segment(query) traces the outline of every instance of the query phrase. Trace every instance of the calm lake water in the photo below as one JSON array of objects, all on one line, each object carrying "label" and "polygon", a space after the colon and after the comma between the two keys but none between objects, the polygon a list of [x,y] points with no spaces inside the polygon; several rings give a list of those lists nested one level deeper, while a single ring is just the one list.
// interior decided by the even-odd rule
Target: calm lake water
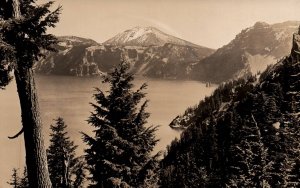
[{"label": "calm lake water", "polygon": [[[49,146],[49,127],[53,120],[59,116],[63,117],[67,125],[70,138],[79,146],[77,150],[78,154],[83,154],[83,150],[86,145],[81,141],[81,131],[91,134],[92,127],[87,124],[86,120],[89,116],[92,109],[89,103],[93,101],[92,95],[94,92],[94,87],[98,87],[106,91],[108,90],[108,86],[103,84],[99,78],[84,78],[60,76],[37,76],[36,80],[37,84],[41,114],[43,123],[43,129],[46,146]],[[164,80],[140,78],[136,78],[135,83],[136,87],[140,86],[144,82],[148,83],[147,96],[146,98],[150,100],[147,110],[152,114],[148,120],[148,125],[160,125],[157,135],[160,141],[155,149],[155,152],[165,149],[168,144],[176,137],[180,136],[180,132],[171,129],[168,125],[174,117],[184,112],[187,107],[195,105],[206,96],[211,94],[215,87],[206,88],[204,83],[193,81],[186,81]],[[6,183],[9,179],[13,167],[23,170],[24,160],[24,145],[22,136],[13,140],[9,140],[6,136],[11,136],[17,133],[21,128],[20,111],[18,98],[15,83],[11,83],[6,89],[0,92],[0,184],[0,188],[8,187]]]}]

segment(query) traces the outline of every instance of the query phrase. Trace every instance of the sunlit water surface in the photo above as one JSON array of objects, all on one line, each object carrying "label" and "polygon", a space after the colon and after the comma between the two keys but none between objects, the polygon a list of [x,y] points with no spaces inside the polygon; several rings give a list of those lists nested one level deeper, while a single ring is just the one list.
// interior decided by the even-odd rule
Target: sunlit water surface
[{"label": "sunlit water surface", "polygon": [[[91,134],[92,127],[88,125],[86,121],[93,110],[89,103],[93,101],[94,87],[98,87],[104,91],[108,91],[108,86],[102,83],[99,78],[84,78],[61,76],[37,76],[36,80],[38,92],[45,142],[48,147],[49,143],[49,135],[50,131],[49,127],[58,116],[63,117],[68,127],[68,132],[71,139],[79,146],[77,151],[79,155],[83,154],[83,150],[86,146],[82,141],[80,131]],[[194,81],[160,80],[156,79],[137,78],[134,82],[136,88],[145,82],[148,84],[147,94],[146,98],[150,100],[147,110],[151,115],[148,121],[148,125],[160,125],[156,136],[161,140],[156,147],[154,153],[164,149],[176,137],[180,136],[180,132],[171,129],[168,125],[174,117],[184,112],[187,107],[193,106],[206,96],[210,95],[215,88],[214,86],[208,88],[202,83]],[[16,88],[15,83],[11,83],[6,89],[0,92],[0,184],[0,188],[8,187],[7,182],[10,177],[12,168],[16,167],[22,169],[25,162],[23,136],[13,140],[9,140],[6,136],[11,136],[18,132],[21,128],[19,101]]]}]

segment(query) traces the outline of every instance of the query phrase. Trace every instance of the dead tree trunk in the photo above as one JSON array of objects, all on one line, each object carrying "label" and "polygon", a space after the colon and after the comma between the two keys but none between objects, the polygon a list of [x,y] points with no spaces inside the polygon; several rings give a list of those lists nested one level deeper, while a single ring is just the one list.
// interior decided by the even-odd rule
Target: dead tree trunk
[{"label": "dead tree trunk", "polygon": [[47,165],[47,161],[42,132],[42,125],[39,112],[38,102],[37,95],[35,87],[35,83],[33,75],[33,71],[31,68],[17,67],[16,66],[15,75],[18,93],[20,101],[22,120],[24,134],[24,138],[26,153],[26,164],[28,172],[28,176],[30,187],[35,188],[52,188]]}]

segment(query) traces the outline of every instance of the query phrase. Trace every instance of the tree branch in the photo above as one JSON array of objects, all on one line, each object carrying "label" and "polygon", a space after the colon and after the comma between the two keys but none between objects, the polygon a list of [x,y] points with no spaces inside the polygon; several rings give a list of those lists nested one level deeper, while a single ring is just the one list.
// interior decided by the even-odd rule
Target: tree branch
[{"label": "tree branch", "polygon": [[14,139],[21,135],[24,131],[23,127],[16,135],[12,136],[13,137],[8,136],[9,139]]}]

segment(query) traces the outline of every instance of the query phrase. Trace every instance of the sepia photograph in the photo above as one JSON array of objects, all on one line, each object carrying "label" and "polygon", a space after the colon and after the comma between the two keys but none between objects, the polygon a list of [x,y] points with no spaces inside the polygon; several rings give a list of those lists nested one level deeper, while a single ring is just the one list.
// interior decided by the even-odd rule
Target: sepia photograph
[{"label": "sepia photograph", "polygon": [[300,188],[300,0],[294,0],[5,0],[0,0],[0,188],[244,188]]}]

